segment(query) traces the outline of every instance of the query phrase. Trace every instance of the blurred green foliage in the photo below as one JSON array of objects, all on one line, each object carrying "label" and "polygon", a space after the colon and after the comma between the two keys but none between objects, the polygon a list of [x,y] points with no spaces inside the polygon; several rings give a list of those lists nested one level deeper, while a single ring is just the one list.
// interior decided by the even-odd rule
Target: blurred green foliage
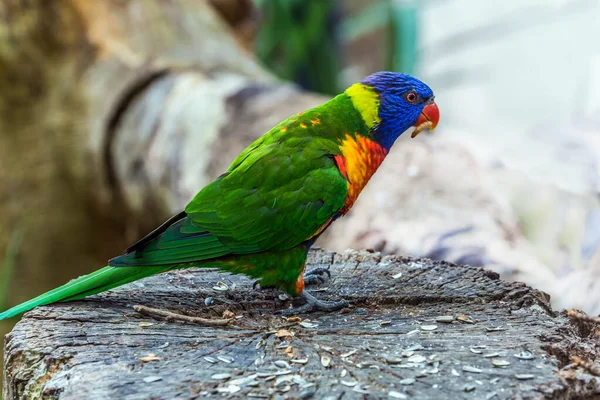
[{"label": "blurred green foliage", "polygon": [[383,68],[413,74],[416,63],[417,23],[418,4],[413,0],[378,0],[366,1],[360,11],[351,15],[345,15],[343,7],[345,2],[338,0],[254,0],[261,12],[261,19],[255,42],[255,50],[260,60],[281,78],[294,81],[309,90],[329,94],[336,94],[341,90],[340,73],[344,66],[344,48],[353,41],[377,31],[389,32],[389,37],[385,37],[381,44],[386,47],[387,59]]}]

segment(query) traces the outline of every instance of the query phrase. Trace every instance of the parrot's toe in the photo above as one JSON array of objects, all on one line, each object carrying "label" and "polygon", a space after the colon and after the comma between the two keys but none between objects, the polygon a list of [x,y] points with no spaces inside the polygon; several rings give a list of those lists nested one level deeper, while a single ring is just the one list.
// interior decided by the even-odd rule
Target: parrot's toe
[{"label": "parrot's toe", "polygon": [[[305,273],[303,277],[305,286],[306,285],[322,284],[325,283],[327,279],[331,278],[331,273],[328,268],[322,267],[317,267]],[[327,277],[324,276],[327,275]]]},{"label": "parrot's toe", "polygon": [[319,311],[331,312],[340,310],[349,306],[349,302],[345,300],[335,301],[326,301],[320,300],[315,297],[311,294],[305,290],[299,295],[306,300],[305,304],[301,306],[289,309],[283,310],[281,312],[282,315],[287,316],[310,313],[312,312]]}]

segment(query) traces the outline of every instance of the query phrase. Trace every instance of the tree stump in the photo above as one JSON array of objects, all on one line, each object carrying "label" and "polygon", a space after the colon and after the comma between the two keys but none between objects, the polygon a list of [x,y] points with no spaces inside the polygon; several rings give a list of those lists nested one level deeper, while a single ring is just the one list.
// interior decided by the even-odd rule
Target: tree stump
[{"label": "tree stump", "polygon": [[[568,367],[572,356],[594,361],[597,354],[597,337],[593,324],[570,320],[565,314],[551,311],[547,295],[522,284],[503,282],[495,273],[478,268],[404,257],[381,257],[378,253],[348,252],[342,255],[317,249],[310,254],[308,268],[329,267],[333,278],[312,290],[321,299],[347,298],[353,305],[344,311],[284,318],[274,313],[292,303],[274,289],[254,290],[250,279],[213,270],[185,270],[152,277],[82,301],[39,307],[25,315],[5,340],[4,398],[82,399],[269,398],[316,398],[515,399],[545,398],[558,399],[592,397],[598,392],[597,378],[580,368]],[[227,326],[207,326],[155,319],[135,312],[132,306],[141,305],[212,319],[234,314],[236,318]]]}]

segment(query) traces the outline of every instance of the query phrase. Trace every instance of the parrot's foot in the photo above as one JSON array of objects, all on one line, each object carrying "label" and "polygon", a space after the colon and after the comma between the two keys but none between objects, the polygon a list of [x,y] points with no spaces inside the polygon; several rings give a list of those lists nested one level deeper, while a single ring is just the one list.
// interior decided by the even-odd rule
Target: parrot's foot
[{"label": "parrot's foot", "polygon": [[[303,277],[304,283],[306,285],[321,284],[325,283],[327,279],[331,278],[331,273],[328,268],[322,267],[317,267],[305,273]],[[326,280],[325,275],[328,275]]]},{"label": "parrot's foot", "polygon": [[315,297],[311,294],[304,289],[300,295],[307,301],[304,305],[290,309],[282,310],[281,315],[288,316],[306,313],[310,313],[316,311],[324,311],[329,312],[336,311],[340,310],[349,306],[349,302],[345,300],[335,301],[326,301],[320,300]]}]

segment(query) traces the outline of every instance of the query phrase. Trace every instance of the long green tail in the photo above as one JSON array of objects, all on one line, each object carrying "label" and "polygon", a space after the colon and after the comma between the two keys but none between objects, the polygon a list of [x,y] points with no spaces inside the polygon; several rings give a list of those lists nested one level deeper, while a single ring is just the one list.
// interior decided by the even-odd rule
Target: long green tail
[{"label": "long green tail", "polygon": [[167,271],[172,268],[163,266],[149,267],[111,267],[107,266],[90,274],[80,277],[62,286],[50,291],[1,313],[0,314],[0,321],[17,315],[41,305],[45,305],[57,302],[63,302],[76,300],[114,288],[149,276]]}]

